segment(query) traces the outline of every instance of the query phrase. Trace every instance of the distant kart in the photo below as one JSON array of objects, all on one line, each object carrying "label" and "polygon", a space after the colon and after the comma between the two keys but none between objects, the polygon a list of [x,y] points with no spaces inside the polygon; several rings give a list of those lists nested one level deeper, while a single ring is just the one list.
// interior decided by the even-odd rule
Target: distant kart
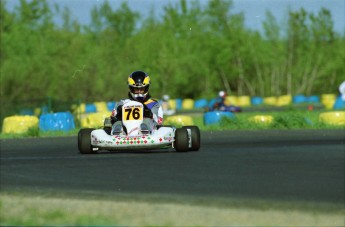
[{"label": "distant kart", "polygon": [[236,106],[228,105],[230,106],[223,106],[219,108],[219,111],[228,112],[241,112],[242,110],[240,107]]},{"label": "distant kart", "polygon": [[102,129],[86,128],[80,130],[78,134],[78,148],[81,154],[87,154],[96,153],[100,150],[116,151],[123,150],[150,150],[166,148],[174,148],[177,152],[198,151],[200,147],[200,129],[196,126],[184,126],[181,128],[176,128],[172,126],[159,126],[150,133],[144,135],[140,130],[140,126],[143,121],[143,115],[144,105],[135,101],[131,101],[124,104],[122,108],[122,120],[125,130],[119,135],[111,135],[111,128],[105,125]]},{"label": "distant kart", "polygon": [[225,105],[221,106],[217,108],[211,108],[206,111],[214,111],[229,112],[242,112],[242,111],[241,107],[229,105]]}]

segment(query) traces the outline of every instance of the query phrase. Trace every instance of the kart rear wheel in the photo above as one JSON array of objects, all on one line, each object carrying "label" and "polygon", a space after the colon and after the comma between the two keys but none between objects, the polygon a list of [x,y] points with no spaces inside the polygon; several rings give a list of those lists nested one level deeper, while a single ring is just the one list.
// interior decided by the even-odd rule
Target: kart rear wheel
[{"label": "kart rear wheel", "polygon": [[95,129],[91,128],[86,128],[84,129],[80,129],[78,135],[78,148],[81,154],[89,154],[96,153],[96,151],[93,151],[91,143],[91,132]]},{"label": "kart rear wheel", "polygon": [[188,150],[189,144],[188,137],[188,133],[187,129],[183,128],[177,128],[175,132],[175,136],[174,147],[175,148],[177,152],[187,152]]},{"label": "kart rear wheel", "polygon": [[194,151],[198,151],[200,148],[200,131],[198,127],[196,126],[183,126],[183,128],[188,129],[192,130],[191,131],[191,148],[189,148],[189,150]]}]

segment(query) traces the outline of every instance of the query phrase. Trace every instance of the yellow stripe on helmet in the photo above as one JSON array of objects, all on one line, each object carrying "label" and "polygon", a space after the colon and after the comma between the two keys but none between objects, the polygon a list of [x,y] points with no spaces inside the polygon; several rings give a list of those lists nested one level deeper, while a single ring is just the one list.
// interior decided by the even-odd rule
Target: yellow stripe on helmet
[{"label": "yellow stripe on helmet", "polygon": [[148,76],[144,79],[143,84],[143,85],[147,85],[150,84],[150,77]]},{"label": "yellow stripe on helmet", "polygon": [[135,85],[135,81],[130,77],[128,77],[128,84],[131,85]]}]

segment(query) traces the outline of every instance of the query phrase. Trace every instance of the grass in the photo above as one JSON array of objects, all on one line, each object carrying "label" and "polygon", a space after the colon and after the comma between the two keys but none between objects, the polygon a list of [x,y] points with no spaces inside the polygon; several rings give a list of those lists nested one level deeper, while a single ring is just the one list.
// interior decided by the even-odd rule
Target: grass
[{"label": "grass", "polygon": [[13,133],[9,134],[0,134],[0,139],[20,138],[27,137],[47,137],[64,136],[68,136],[77,135],[79,128],[73,129],[75,130],[65,131],[42,131],[38,129],[40,128],[29,128],[29,129],[26,133],[14,134]]},{"label": "grass", "polygon": [[238,207],[235,204],[227,206],[215,206],[211,204],[198,205],[186,202],[180,203],[168,202],[164,203],[160,202],[128,199],[129,200],[117,199],[100,199],[76,197],[64,197],[41,195],[36,194],[32,195],[11,193],[0,193],[0,226],[45,226],[49,225],[96,226],[116,226],[120,225],[133,226],[231,226],[235,225],[258,226],[342,226],[344,222],[344,210],[330,211],[291,209],[263,206],[260,208],[255,208],[242,206]]},{"label": "grass", "polygon": [[[345,125],[333,125],[325,124],[319,121],[319,117],[320,111],[303,111],[294,110],[290,111],[264,112],[266,113],[258,112],[248,112],[234,113],[235,118],[222,118],[219,124],[209,125],[204,125],[203,118],[202,116],[193,117],[194,124],[199,126],[200,130],[254,130],[275,129],[279,129],[283,130],[290,129],[345,129]],[[272,123],[256,122],[249,120],[256,115],[271,115],[273,118]]]}]

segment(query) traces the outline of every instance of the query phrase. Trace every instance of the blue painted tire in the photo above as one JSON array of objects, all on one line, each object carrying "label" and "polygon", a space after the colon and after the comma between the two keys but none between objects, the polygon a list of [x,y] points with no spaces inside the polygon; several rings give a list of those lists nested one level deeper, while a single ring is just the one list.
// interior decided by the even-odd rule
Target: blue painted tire
[{"label": "blue painted tire", "polygon": [[319,96],[314,95],[312,96],[307,97],[308,104],[309,103],[320,103],[320,99]]},{"label": "blue painted tire", "polygon": [[221,118],[225,117],[230,118],[235,118],[235,115],[231,112],[224,112],[218,111],[214,111],[212,112],[206,112],[204,115],[204,123],[205,125],[216,124],[220,122]]},{"label": "blue painted tire", "polygon": [[208,106],[208,102],[207,99],[199,99],[195,101],[194,104],[194,108],[200,109],[201,108],[206,108]]},{"label": "blue painted tire", "polygon": [[298,104],[307,102],[307,98],[303,95],[297,95],[293,96],[293,102],[294,104]]},{"label": "blue painted tire", "polygon": [[40,130],[45,131],[69,131],[75,128],[75,124],[73,115],[69,112],[57,112],[59,113],[55,113],[43,114],[41,115],[39,121],[39,126]]},{"label": "blue painted tire", "polygon": [[252,97],[251,100],[251,104],[254,105],[259,105],[263,104],[264,101],[262,97],[256,96],[254,97]]}]

